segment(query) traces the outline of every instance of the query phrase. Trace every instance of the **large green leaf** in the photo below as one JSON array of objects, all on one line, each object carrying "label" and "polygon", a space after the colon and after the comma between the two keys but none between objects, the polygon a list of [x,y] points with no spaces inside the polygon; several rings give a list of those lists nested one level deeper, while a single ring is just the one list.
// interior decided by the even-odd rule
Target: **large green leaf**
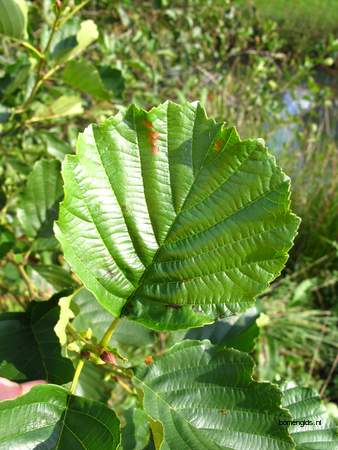
[{"label": "large green leaf", "polygon": [[66,258],[85,285],[111,314],[118,316],[122,313],[154,329],[177,329],[198,326],[214,320],[217,315],[238,313],[252,305],[254,298],[279,274],[287,259],[287,254],[300,221],[289,209],[289,180],[278,167],[260,139],[240,141],[236,131],[206,118],[204,110],[197,103],[181,105],[168,102],[147,112],[132,106],[126,113],[109,119],[102,124],[90,126],[79,137],[76,155],[67,156],[63,169],[65,185],[65,199],[61,206],[56,234],[63,247]]},{"label": "large green leaf", "polygon": [[59,318],[60,308],[58,304],[58,298],[55,297],[49,301],[41,302],[31,302],[26,312],[11,312],[0,314],[0,361],[4,360],[11,364],[29,380],[39,379],[43,379],[53,383],[61,384],[66,383],[72,380],[74,369],[71,361],[61,356],[61,350],[59,342],[54,330]]},{"label": "large green leaf", "polygon": [[120,442],[119,429],[119,422],[114,412],[101,403],[76,396],[70,395],[68,391],[61,387],[53,385],[42,385],[33,388],[29,393],[14,400],[0,402],[0,450],[16,450],[20,449],[31,450],[35,449],[54,450],[115,450]]},{"label": "large green leaf", "polygon": [[247,354],[231,349],[220,350],[207,342],[186,341],[173,347],[167,354],[136,374],[135,381],[144,394],[143,406],[148,415],[162,424],[164,436],[161,450],[177,449],[184,450],[213,450],[228,449],[267,450],[294,449],[293,443],[287,432],[287,426],[280,426],[278,421],[280,416],[287,413],[280,408],[281,393],[275,386],[268,383],[259,383],[252,380],[253,362]]},{"label": "large green leaf", "polygon": [[18,211],[18,217],[27,236],[32,237],[49,237],[53,235],[53,221],[57,216],[59,203],[63,196],[62,181],[60,170],[60,162],[53,160],[40,160],[34,166],[32,171],[28,177],[27,184],[22,195]]},{"label": "large green leaf", "polygon": [[27,19],[27,3],[23,0],[0,0],[0,33],[14,38],[21,39],[26,37]]},{"label": "large green leaf", "polygon": [[[297,422],[289,426],[289,431],[295,442],[297,450],[336,450],[338,447],[338,430],[327,414],[326,409],[322,403],[318,394],[311,388],[306,388],[300,387],[291,382],[285,384],[282,388],[283,392],[282,405],[289,410],[292,416],[292,420]],[[291,419],[285,418],[286,421]]]}]

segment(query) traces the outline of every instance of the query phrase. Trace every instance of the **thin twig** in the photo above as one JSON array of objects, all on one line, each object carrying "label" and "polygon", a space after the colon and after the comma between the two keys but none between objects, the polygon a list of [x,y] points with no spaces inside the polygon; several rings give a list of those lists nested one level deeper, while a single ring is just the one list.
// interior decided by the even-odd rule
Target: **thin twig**
[{"label": "thin twig", "polygon": [[338,352],[326,379],[320,391],[320,396],[322,397],[329,383],[338,364]]},{"label": "thin twig", "polygon": [[33,299],[38,296],[37,295],[35,288],[25,270],[24,266],[21,264],[14,263],[18,269],[27,287],[29,293],[30,299]]},{"label": "thin twig", "polygon": [[31,103],[42,84],[46,76],[41,76],[41,72],[46,61],[46,58],[50,49],[50,47],[56,31],[58,27],[58,23],[61,15],[61,9],[58,9],[53,23],[51,32],[50,32],[48,40],[45,47],[43,51],[43,58],[40,59],[37,69],[36,80],[29,96],[24,103],[20,111],[20,112],[24,112]]},{"label": "thin twig", "polygon": [[84,0],[83,2],[78,5],[66,16],[60,21],[59,26],[60,27],[61,27],[72,17],[84,7],[90,0]]}]

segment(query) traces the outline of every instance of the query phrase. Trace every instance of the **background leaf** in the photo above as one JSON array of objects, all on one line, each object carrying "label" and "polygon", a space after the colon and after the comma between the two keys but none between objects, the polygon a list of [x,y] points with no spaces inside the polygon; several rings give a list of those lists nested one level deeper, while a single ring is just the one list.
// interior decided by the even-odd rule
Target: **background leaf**
[{"label": "background leaf", "polygon": [[92,43],[97,39],[99,35],[97,27],[95,23],[91,20],[86,20],[81,23],[79,28],[76,32],[76,34],[71,34],[60,40],[54,47],[52,54],[52,58],[56,60],[56,62],[60,64],[65,62],[79,55]]},{"label": "background leaf", "polygon": [[77,61],[72,60],[67,64],[63,73],[63,78],[65,82],[74,88],[79,90],[85,93],[87,93],[100,100],[109,100],[110,94],[106,89],[101,78],[99,73],[95,66],[90,62],[85,60]]},{"label": "background leaf", "polygon": [[76,394],[87,398],[92,400],[99,401],[106,403],[109,399],[111,395],[112,383],[104,380],[104,376],[106,372],[103,370],[102,366],[98,366],[88,361],[87,361],[82,370],[76,390]]},{"label": "background leaf", "polygon": [[125,83],[124,78],[122,72],[118,69],[113,67],[107,66],[103,66],[99,68],[99,73],[104,85],[107,90],[111,92],[115,98],[121,98],[125,88]]},{"label": "background leaf", "polygon": [[[89,327],[97,339],[101,339],[112,321],[112,316],[104,309],[101,306],[90,292],[85,289],[80,289],[79,292],[74,295],[72,302],[75,308],[76,316],[72,324],[79,331],[86,331]],[[153,335],[150,330],[137,323],[132,322],[125,319],[120,319],[117,327],[114,332],[111,343],[112,346],[116,343],[126,346],[146,346],[153,343]]]},{"label": "background leaf", "polygon": [[59,319],[60,309],[58,305],[58,298],[54,298],[48,301],[42,302],[31,301],[26,312],[10,312],[0,314],[0,360],[5,360],[16,368],[21,373],[26,377],[24,380],[20,378],[14,381],[21,381],[38,379],[42,379],[53,383],[62,384],[66,383],[72,380],[74,369],[71,361],[61,356],[61,349],[58,338],[54,332],[54,328]]},{"label": "background leaf", "polygon": [[253,303],[253,299],[279,274],[286,261],[299,221],[289,210],[289,180],[278,167],[261,140],[240,141],[236,131],[206,118],[204,110],[197,103],[180,105],[168,102],[148,112],[132,106],[125,115],[118,115],[97,126],[90,126],[79,137],[76,156],[68,156],[63,169],[65,184],[65,199],[62,204],[56,230],[66,258],[84,284],[110,313],[116,316],[122,313],[153,329],[171,329],[188,328],[210,322],[218,315],[230,315],[246,309]]},{"label": "background leaf", "polygon": [[60,162],[51,160],[40,160],[34,166],[32,171],[28,177],[26,186],[21,196],[20,204],[18,210],[18,218],[27,236],[34,238],[37,237],[51,237],[53,234],[53,222],[57,216],[59,203],[63,196],[62,181],[60,170]]},{"label": "background leaf", "polygon": [[109,101],[112,97],[121,98],[124,88],[124,80],[120,70],[107,66],[98,68],[92,63],[84,59],[79,61],[72,60],[68,62],[63,73],[63,80],[72,87],[90,95],[99,100]]},{"label": "background leaf", "polygon": [[41,448],[48,450],[84,449],[93,450],[115,450],[119,443],[119,422],[114,412],[103,404],[77,396],[70,395],[68,391],[61,387],[52,385],[42,385],[33,388],[29,393],[14,400],[0,402],[0,420],[1,426],[0,449],[5,450],[23,448],[30,450]]},{"label": "background leaf", "polygon": [[146,448],[149,443],[150,437],[150,430],[146,413],[140,408],[135,408],[131,407],[123,411],[123,415],[126,422],[125,426],[121,429],[121,445],[120,450],[142,450]]},{"label": "background leaf", "polygon": [[254,347],[256,339],[259,334],[259,329],[256,323],[256,319],[260,315],[255,306],[239,316],[233,316],[229,318],[217,321],[214,324],[206,325],[202,327],[189,330],[185,337],[188,339],[196,339],[201,340],[208,339],[212,343],[221,346],[231,347],[244,352],[251,352]]},{"label": "background leaf", "polygon": [[0,258],[2,258],[11,250],[15,243],[15,237],[13,233],[7,228],[2,225],[0,225]]},{"label": "background leaf", "polygon": [[168,450],[184,449],[207,450],[232,449],[243,449],[243,441],[246,448],[254,450],[258,448],[265,450],[294,449],[293,444],[286,427],[278,425],[278,419],[284,411],[280,408],[281,394],[275,386],[268,383],[257,383],[251,379],[253,363],[249,356],[236,350],[230,349],[220,350],[207,342],[186,341],[175,346],[153,364],[136,373],[135,380],[144,394],[143,404],[145,412],[155,420],[162,423],[164,431],[164,441],[161,448]]},{"label": "background leaf", "polygon": [[36,107],[35,114],[30,120],[30,122],[36,122],[44,120],[48,120],[81,114],[83,111],[82,100],[79,96],[75,95],[63,95],[49,104],[41,104]]},{"label": "background leaf", "polygon": [[27,18],[27,3],[23,0],[0,0],[0,33],[14,38],[21,39],[26,38]]},{"label": "background leaf", "polygon": [[49,155],[53,156],[54,157],[60,161],[64,161],[63,160],[66,154],[71,153],[72,153],[72,149],[70,145],[66,142],[55,135],[50,133],[41,134],[42,136],[46,144],[46,149]]},{"label": "background leaf", "polygon": [[52,294],[64,290],[64,289],[75,288],[77,285],[69,272],[60,266],[54,265],[37,264],[29,266],[28,272],[34,283],[37,289],[41,292],[41,296],[45,296],[47,291]]}]

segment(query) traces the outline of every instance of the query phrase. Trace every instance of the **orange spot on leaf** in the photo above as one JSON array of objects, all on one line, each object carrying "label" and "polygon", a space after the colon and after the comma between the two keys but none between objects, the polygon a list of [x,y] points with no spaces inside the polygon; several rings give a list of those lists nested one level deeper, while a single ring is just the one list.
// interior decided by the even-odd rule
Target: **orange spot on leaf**
[{"label": "orange spot on leaf", "polygon": [[144,123],[145,127],[149,129],[152,129],[153,126],[151,121],[147,120],[145,120]]},{"label": "orange spot on leaf", "polygon": [[153,125],[150,120],[145,120],[144,123],[145,126],[149,131],[147,135],[148,135],[148,140],[151,147],[152,154],[155,155],[159,154],[159,149],[157,145],[157,140],[159,136],[159,133],[153,129]]},{"label": "orange spot on leaf", "polygon": [[144,360],[145,364],[149,365],[153,363],[153,357],[151,355],[147,356]]},{"label": "orange spot on leaf", "polygon": [[217,139],[214,146],[215,147],[215,151],[219,152],[221,149],[223,143],[222,139]]}]

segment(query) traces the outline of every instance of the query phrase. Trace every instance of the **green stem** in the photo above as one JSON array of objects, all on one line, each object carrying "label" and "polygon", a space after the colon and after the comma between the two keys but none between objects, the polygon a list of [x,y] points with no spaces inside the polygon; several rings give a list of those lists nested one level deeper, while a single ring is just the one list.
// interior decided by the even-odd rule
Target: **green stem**
[{"label": "green stem", "polygon": [[[113,333],[117,326],[119,319],[120,318],[115,318],[112,322],[108,329],[106,331],[99,344],[102,349],[106,348],[108,345]],[[76,389],[81,372],[85,363],[85,359],[80,359],[77,364],[77,365],[71,386],[70,390],[71,394],[74,394]]]},{"label": "green stem", "polygon": [[31,92],[29,96],[25,102],[22,107],[21,112],[25,111],[32,101],[37,93],[43,82],[46,77],[41,77],[41,73],[44,65],[54,36],[57,29],[61,13],[61,10],[58,10],[54,20],[50,34],[46,45],[43,52],[43,58],[41,58],[38,64],[37,71],[36,80]]},{"label": "green stem", "polygon": [[29,277],[25,269],[25,265],[21,263],[18,263],[10,254],[9,256],[9,260],[15,265],[19,272],[23,280],[26,285],[30,299],[31,300],[32,300],[37,297],[37,293],[34,286]]},{"label": "green stem", "polygon": [[115,318],[112,322],[108,329],[106,331],[100,342],[100,347],[104,349],[105,348],[107,347],[110,341],[114,331],[116,329],[119,319],[120,318]]},{"label": "green stem", "polygon": [[9,39],[30,50],[40,59],[44,59],[44,54],[41,52],[35,47],[27,41],[10,36],[7,36]]},{"label": "green stem", "polygon": [[90,0],[84,0],[78,5],[67,15],[60,21],[60,27],[61,27],[72,17],[84,7]]},{"label": "green stem", "polygon": [[26,48],[30,50],[40,59],[44,59],[44,55],[35,47],[28,42],[20,40],[19,39],[19,44]]},{"label": "green stem", "polygon": [[75,372],[70,389],[71,394],[74,395],[75,393],[79,378],[82,370],[85,363],[85,361],[84,359],[80,359],[77,364],[77,366]]},{"label": "green stem", "polygon": [[37,294],[34,285],[32,284],[30,279],[23,265],[21,264],[17,264],[17,267],[27,287],[28,292],[31,300],[32,300],[37,297]]}]

